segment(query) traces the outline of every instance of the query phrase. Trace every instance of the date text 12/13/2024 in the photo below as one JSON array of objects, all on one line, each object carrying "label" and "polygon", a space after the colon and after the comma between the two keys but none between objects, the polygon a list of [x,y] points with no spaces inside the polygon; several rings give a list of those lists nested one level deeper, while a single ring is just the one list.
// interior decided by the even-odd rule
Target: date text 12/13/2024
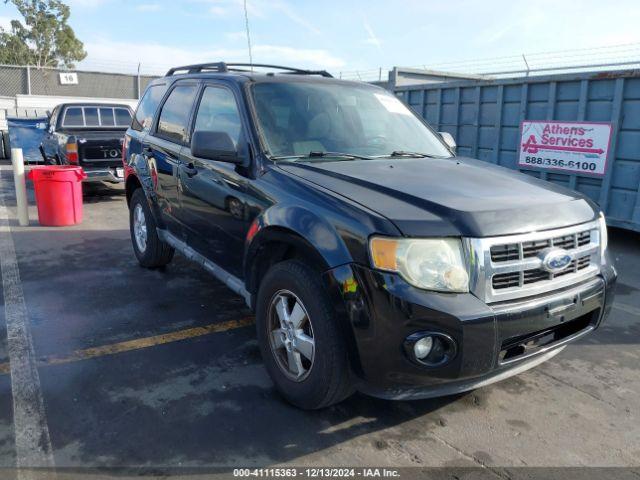
[{"label": "date text 12/13/2024", "polygon": [[287,478],[292,478],[296,477],[305,478],[397,478],[401,476],[398,469],[369,467],[363,468],[337,467],[307,467],[303,468],[291,467],[274,467],[270,468],[239,468],[233,470],[233,476],[237,478],[272,478],[276,477]]}]

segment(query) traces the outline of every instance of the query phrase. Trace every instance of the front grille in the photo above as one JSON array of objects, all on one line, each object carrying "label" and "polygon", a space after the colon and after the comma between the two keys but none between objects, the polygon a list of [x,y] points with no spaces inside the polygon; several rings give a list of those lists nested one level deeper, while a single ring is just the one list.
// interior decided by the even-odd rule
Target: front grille
[{"label": "front grille", "polygon": [[529,258],[534,257],[541,251],[550,246],[550,240],[541,240],[535,241],[523,242],[523,258]]},{"label": "front grille", "polygon": [[[527,285],[543,281],[551,280],[563,276],[582,270],[590,266],[591,255],[586,255],[574,260],[568,265],[566,269],[556,273],[551,273],[538,268],[525,270],[522,273],[522,285]],[[507,273],[494,275],[492,281],[493,288],[498,290],[520,286],[521,276],[521,272],[511,272]]]},{"label": "front grille", "polygon": [[[597,221],[582,225],[543,232],[466,240],[472,260],[471,267],[471,291],[479,297],[489,303],[535,295],[572,285],[598,274],[600,264],[599,231]],[[544,250],[552,248],[565,250],[572,260],[563,271],[553,273],[544,268],[540,253]]]},{"label": "front grille", "polygon": [[[550,247],[562,248],[568,250],[583,246],[590,242],[591,234],[589,230],[547,239],[535,240],[518,243],[499,244],[491,247],[491,260],[494,262],[503,262],[535,257],[543,250]],[[522,258],[520,255],[520,245],[522,245]]]},{"label": "front grille", "polygon": [[497,245],[491,248],[491,257],[492,261],[496,262],[500,262],[518,259],[519,257],[519,248],[517,244],[505,244],[503,245]]}]

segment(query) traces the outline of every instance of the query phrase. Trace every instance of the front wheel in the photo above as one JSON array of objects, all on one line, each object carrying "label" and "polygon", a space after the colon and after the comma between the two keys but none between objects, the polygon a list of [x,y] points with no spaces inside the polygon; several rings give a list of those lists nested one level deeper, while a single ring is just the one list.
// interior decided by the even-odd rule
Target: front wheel
[{"label": "front wheel", "polygon": [[138,188],[132,195],[130,203],[130,231],[134,252],[141,266],[149,268],[161,267],[167,265],[172,259],[174,254],[174,250],[171,246],[160,240],[157,233],[157,227],[154,219],[151,213],[147,200],[142,189]]},{"label": "front wheel", "polygon": [[257,301],[256,315],[257,335],[261,351],[267,370],[280,394],[292,404],[305,409],[318,409],[340,402],[353,392],[350,376],[346,345],[338,324],[338,320],[328,295],[324,289],[318,273],[304,263],[296,260],[287,260],[270,268],[260,285]]}]

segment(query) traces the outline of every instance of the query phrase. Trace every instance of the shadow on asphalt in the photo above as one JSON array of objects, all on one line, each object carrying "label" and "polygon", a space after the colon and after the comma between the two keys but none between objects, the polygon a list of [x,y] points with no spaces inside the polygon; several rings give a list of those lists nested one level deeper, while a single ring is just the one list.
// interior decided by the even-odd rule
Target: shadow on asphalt
[{"label": "shadow on asphalt", "polygon": [[119,200],[124,197],[125,193],[124,185],[120,184],[92,183],[83,183],[83,201],[88,204],[114,200]]}]

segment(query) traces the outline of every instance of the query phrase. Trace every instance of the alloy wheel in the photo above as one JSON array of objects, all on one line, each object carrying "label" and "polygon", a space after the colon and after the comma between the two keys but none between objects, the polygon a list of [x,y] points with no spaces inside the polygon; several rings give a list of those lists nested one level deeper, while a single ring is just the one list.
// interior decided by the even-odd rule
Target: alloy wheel
[{"label": "alloy wheel", "polygon": [[289,290],[280,290],[271,299],[268,314],[268,332],[271,351],[281,371],[290,379],[297,382],[303,381],[309,374],[313,366],[315,354],[315,341],[311,321],[305,307],[299,298]]},{"label": "alloy wheel", "polygon": [[140,252],[143,253],[145,252],[147,244],[147,230],[145,214],[141,204],[137,203],[134,209],[133,227],[134,235],[137,247]]}]

